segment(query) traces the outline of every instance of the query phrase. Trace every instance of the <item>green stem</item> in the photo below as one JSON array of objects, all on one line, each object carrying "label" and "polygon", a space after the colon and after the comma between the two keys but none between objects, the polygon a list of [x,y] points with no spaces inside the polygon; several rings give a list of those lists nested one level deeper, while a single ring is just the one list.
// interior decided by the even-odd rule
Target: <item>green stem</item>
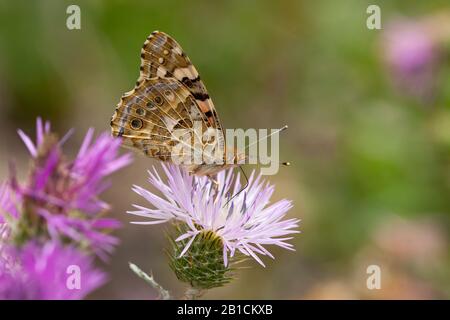
[{"label": "green stem", "polygon": [[152,274],[150,275],[147,274],[134,264],[129,262],[129,266],[132,271],[138,276],[144,280],[149,284],[156,290],[157,290],[162,300],[170,300],[171,298],[169,291],[166,290],[160,285],[156,282]]}]

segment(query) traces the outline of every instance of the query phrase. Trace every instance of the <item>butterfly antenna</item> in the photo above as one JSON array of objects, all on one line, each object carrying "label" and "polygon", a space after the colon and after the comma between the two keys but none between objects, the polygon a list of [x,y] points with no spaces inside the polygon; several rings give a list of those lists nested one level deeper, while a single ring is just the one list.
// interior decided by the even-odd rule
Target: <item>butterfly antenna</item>
[{"label": "butterfly antenna", "polygon": [[[279,162],[280,165],[285,166],[291,166],[291,162]],[[251,160],[256,158],[249,158]]]},{"label": "butterfly antenna", "polygon": [[288,129],[288,125],[286,125],[281,128],[269,134],[246,146],[245,150],[249,148],[251,146],[258,143],[263,140],[268,138],[275,134],[276,134],[285,130]]},{"label": "butterfly antenna", "polygon": [[240,169],[246,181],[246,182],[243,188],[242,188],[234,195],[230,198],[228,200],[225,204],[224,207],[233,199],[237,196],[248,187],[249,181],[247,176],[245,172],[242,167],[243,166],[239,166]]}]

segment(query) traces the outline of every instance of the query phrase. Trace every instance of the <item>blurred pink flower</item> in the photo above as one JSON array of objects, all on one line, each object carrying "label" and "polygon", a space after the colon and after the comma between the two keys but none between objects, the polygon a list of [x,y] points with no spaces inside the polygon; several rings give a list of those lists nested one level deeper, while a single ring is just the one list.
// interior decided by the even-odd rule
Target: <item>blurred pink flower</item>
[{"label": "blurred pink flower", "polygon": [[[50,122],[43,123],[38,117],[36,135],[36,143],[20,129],[18,132],[28,149],[32,157],[32,167],[28,181],[24,184],[19,184],[12,173],[12,178],[0,187],[0,223],[17,220],[23,220],[34,225],[26,227],[37,230],[35,234],[46,232],[51,239],[69,240],[86,245],[105,260],[118,242],[117,238],[106,232],[120,227],[120,221],[102,216],[110,207],[98,197],[111,184],[105,180],[110,174],[129,164],[132,157],[128,154],[119,156],[120,139],[115,139],[105,132],[93,141],[93,129],[88,131],[77,155],[74,160],[70,160],[62,153],[62,146],[69,136],[71,131],[59,140],[50,131]],[[35,218],[30,219],[30,215]]]},{"label": "blurred pink flower", "polygon": [[383,58],[395,85],[406,94],[424,100],[432,98],[436,80],[437,70],[437,64],[439,61],[439,49],[430,30],[419,21],[403,19],[399,19],[388,24],[383,33],[382,38],[382,46]]},{"label": "blurred pink flower", "polygon": [[[64,246],[56,242],[48,242],[43,245],[39,245],[33,242],[30,242],[22,248],[10,248],[10,259],[14,259],[14,264],[8,263],[6,259],[0,259],[0,299],[28,300],[71,299],[82,299],[89,293],[103,284],[106,280],[105,274],[93,267],[93,258],[88,256],[75,248],[74,246]],[[79,287],[72,287],[68,285],[68,280],[71,275],[69,267],[77,267],[80,273]]]},{"label": "blurred pink flower", "polygon": [[425,219],[417,220],[408,220],[397,217],[390,217],[376,228],[373,236],[375,244],[382,250],[384,254],[388,254],[394,259],[408,264],[413,263],[426,266],[429,268],[437,264],[443,260],[448,250],[447,237],[440,225],[433,221]]}]

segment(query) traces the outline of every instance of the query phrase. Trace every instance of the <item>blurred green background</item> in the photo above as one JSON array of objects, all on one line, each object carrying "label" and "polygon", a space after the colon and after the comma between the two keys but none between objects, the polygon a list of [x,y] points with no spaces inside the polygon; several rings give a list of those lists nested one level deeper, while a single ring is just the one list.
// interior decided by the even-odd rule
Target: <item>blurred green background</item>
[{"label": "blurred green background", "polygon": [[[301,233],[295,237],[296,252],[273,249],[276,260],[265,259],[266,269],[255,264],[239,273],[239,278],[230,285],[207,292],[206,298],[266,299],[385,298],[450,298],[450,257],[448,243],[450,220],[450,72],[449,63],[450,33],[445,23],[450,23],[448,0],[436,1],[296,1],[237,1],[139,1],[135,0],[81,1],[16,1],[0,1],[0,178],[6,178],[8,161],[15,160],[23,177],[26,172],[27,154],[15,131],[19,127],[31,134],[37,115],[49,119],[61,134],[72,127],[76,128],[76,135],[66,146],[74,153],[88,127],[95,127],[98,132],[109,130],[109,120],[121,95],[133,87],[139,72],[139,53],[144,40],[154,30],[161,30],[173,36],[183,47],[199,71],[215,103],[224,126],[230,128],[276,128],[288,123],[290,129],[281,136],[281,160],[293,163],[267,179],[277,185],[275,199],[290,198],[295,204],[288,216],[302,218]],[[119,234],[122,243],[106,267],[110,274],[110,282],[90,297],[104,299],[153,299],[157,294],[127,269],[129,260],[148,271],[152,270],[161,285],[179,295],[185,290],[169,269],[163,249],[167,246],[162,227],[129,225],[132,218],[124,213],[135,203],[143,203],[130,189],[132,184],[146,185],[145,171],[158,162],[137,156],[135,162],[114,177],[114,186],[104,196],[113,205],[113,214],[125,223]],[[428,25],[425,32],[433,44],[431,79],[426,78],[421,86],[430,86],[425,97],[416,90],[404,90],[397,82],[405,82],[405,75],[396,75],[384,57],[387,49],[383,39],[391,30],[388,25],[400,17]],[[380,265],[382,272],[382,290],[368,290],[366,286],[366,267],[373,264]],[[367,6],[376,3],[381,7],[382,30],[369,30],[366,26]],[[68,30],[66,9],[71,3],[81,7],[81,30]],[[420,78],[420,70],[413,75]]]}]

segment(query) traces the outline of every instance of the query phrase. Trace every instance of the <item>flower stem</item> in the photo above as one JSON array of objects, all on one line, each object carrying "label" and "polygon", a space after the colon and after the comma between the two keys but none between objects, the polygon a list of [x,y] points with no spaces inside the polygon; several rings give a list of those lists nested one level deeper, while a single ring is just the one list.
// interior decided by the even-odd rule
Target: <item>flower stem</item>
[{"label": "flower stem", "polygon": [[197,289],[192,287],[189,287],[186,291],[184,296],[186,300],[196,300],[198,299],[206,293],[206,290]]},{"label": "flower stem", "polygon": [[156,290],[157,290],[162,300],[170,300],[171,298],[170,292],[166,290],[160,285],[156,282],[152,274],[150,275],[147,274],[134,264],[130,262],[129,261],[129,266],[132,271],[138,276],[144,280],[149,284]]}]

